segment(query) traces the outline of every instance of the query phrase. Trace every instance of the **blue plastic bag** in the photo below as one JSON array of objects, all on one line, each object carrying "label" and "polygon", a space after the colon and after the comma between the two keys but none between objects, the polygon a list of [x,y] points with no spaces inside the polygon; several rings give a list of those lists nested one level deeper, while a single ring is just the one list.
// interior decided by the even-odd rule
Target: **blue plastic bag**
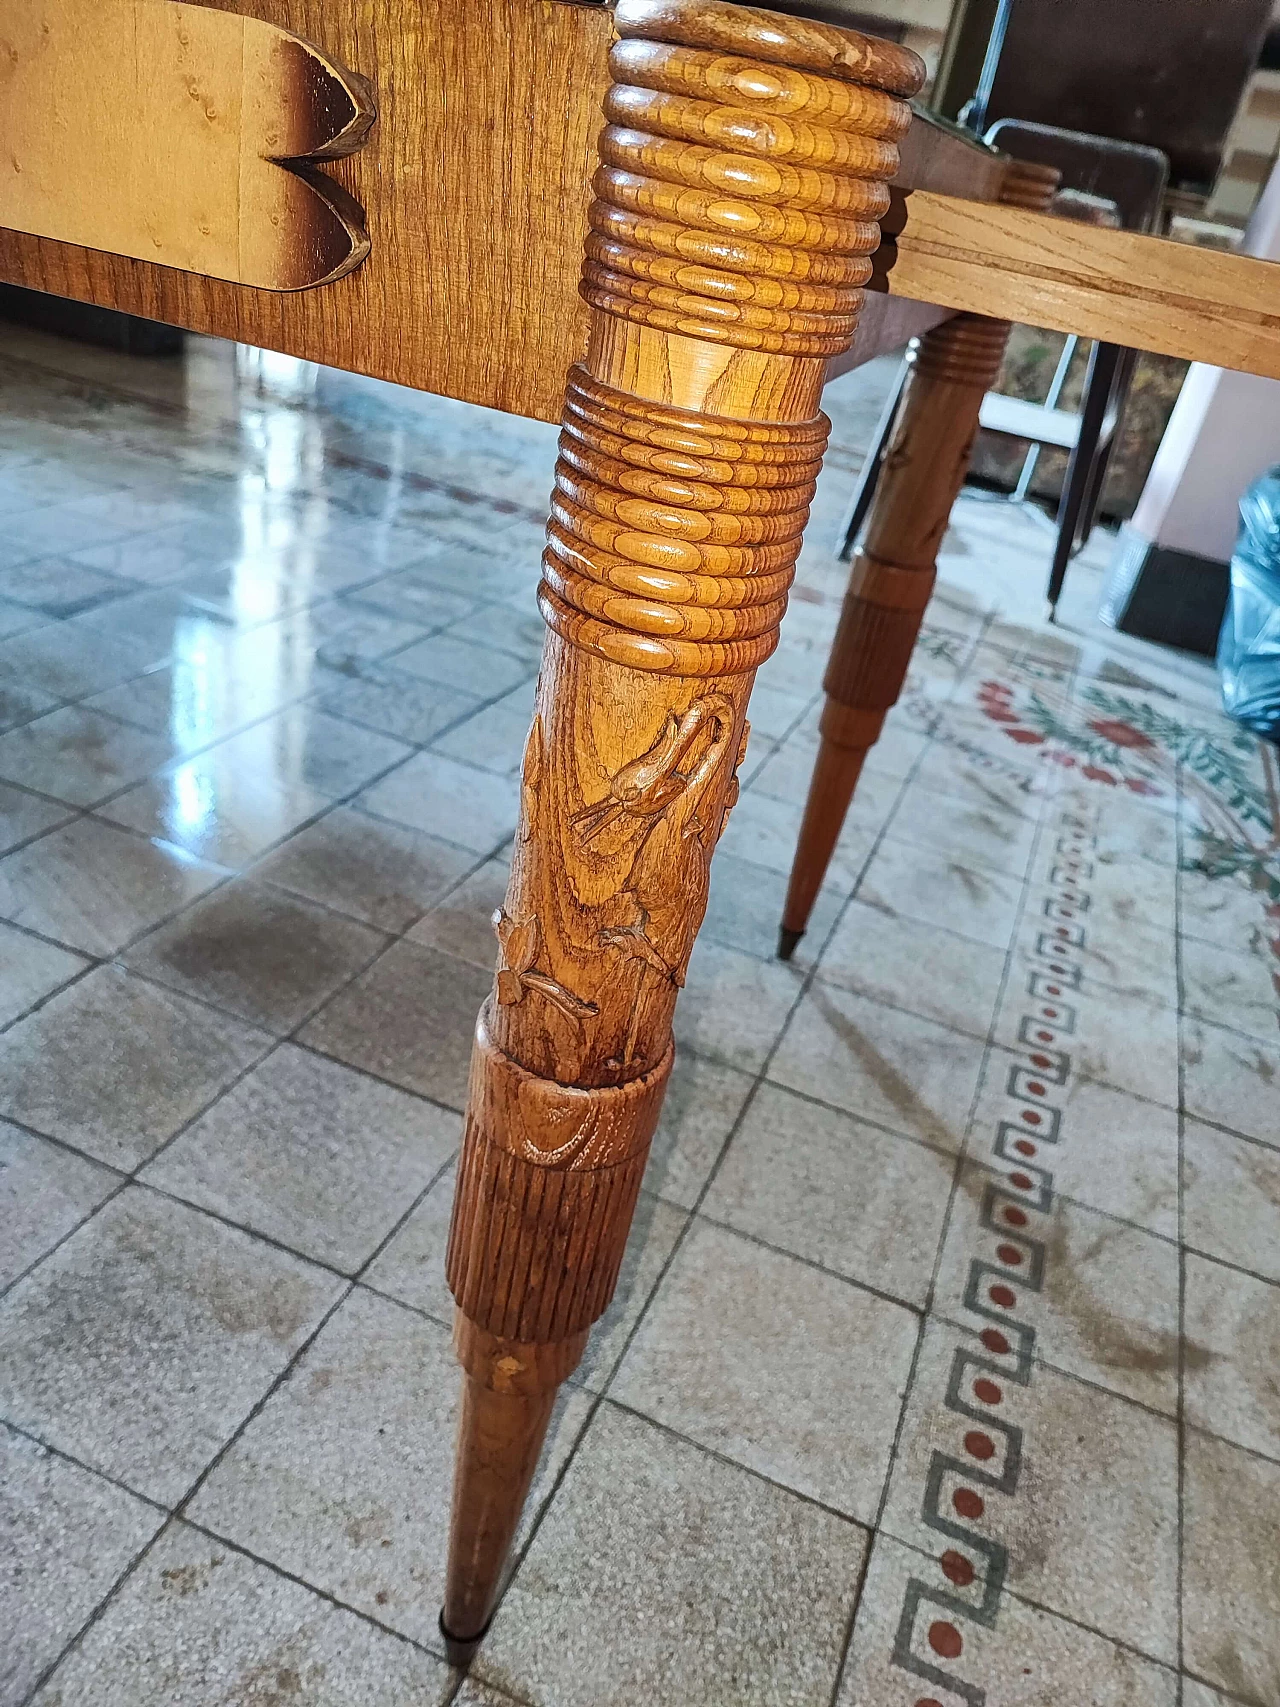
[{"label": "blue plastic bag", "polygon": [[1274,468],[1248,488],[1240,503],[1241,526],[1230,568],[1230,590],[1216,656],[1224,707],[1231,718],[1271,741],[1280,743],[1280,468]]}]

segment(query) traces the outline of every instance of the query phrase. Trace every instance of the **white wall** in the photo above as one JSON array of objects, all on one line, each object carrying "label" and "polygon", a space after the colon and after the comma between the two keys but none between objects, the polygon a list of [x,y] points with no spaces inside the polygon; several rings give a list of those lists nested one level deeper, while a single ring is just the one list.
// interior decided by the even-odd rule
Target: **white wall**
[{"label": "white wall", "polygon": [[[1269,467],[1280,463],[1280,382],[1195,364],[1189,371],[1131,524],[1132,532],[1157,545],[1223,561],[1231,557],[1237,529],[1237,502],[1247,486]],[[1280,166],[1265,187],[1241,247],[1242,252],[1280,261]]]}]

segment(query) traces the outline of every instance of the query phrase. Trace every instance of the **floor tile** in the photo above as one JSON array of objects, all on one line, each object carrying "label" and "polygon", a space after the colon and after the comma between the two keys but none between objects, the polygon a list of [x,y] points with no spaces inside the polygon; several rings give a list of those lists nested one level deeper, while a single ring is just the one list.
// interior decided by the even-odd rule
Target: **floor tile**
[{"label": "floor tile", "polygon": [[[720,843],[720,852],[787,876],[793,864],[801,820],[801,808],[748,788],[735,807]],[[839,840],[824,879],[828,887],[847,895],[857,881],[874,839],[871,832],[859,825],[849,827]]]},{"label": "floor tile", "polygon": [[1174,932],[1177,907],[1177,878],[1175,857],[1159,862],[1137,856],[1127,840],[1112,853],[1105,845],[1094,850],[1094,870],[1090,885],[1090,913],[1096,930],[1105,937],[1113,937],[1134,931],[1166,941]]},{"label": "floor tile", "polygon": [[[1025,874],[1036,834],[1036,819],[982,798],[958,804],[947,815],[946,843],[948,854],[965,865],[995,871],[1020,879]],[[923,848],[938,846],[938,802],[936,793],[924,784],[911,784],[894,813],[887,835],[894,841],[906,841]]]},{"label": "floor tile", "polygon": [[459,1692],[453,1699],[453,1707],[512,1707],[515,1698],[495,1689],[483,1685],[468,1677]]},{"label": "floor tile", "polygon": [[88,1216],[118,1186],[118,1176],[83,1158],[0,1119],[0,1289],[7,1286]]},{"label": "floor tile", "polygon": [[[700,938],[768,960],[776,957],[787,884],[785,876],[726,853],[718,853],[713,865],[707,911],[700,930]],[[823,887],[815,900],[805,935],[794,952],[792,963],[801,969],[812,964],[846,900],[838,888]]]},{"label": "floor tile", "polygon": [[63,804],[0,782],[0,854],[6,853],[18,844],[46,831],[73,816],[71,810]]},{"label": "floor tile", "polygon": [[39,509],[7,517],[3,546],[4,560],[12,564],[21,564],[46,554],[71,552],[113,537],[120,538],[140,530],[137,524],[109,523],[102,515],[84,512],[82,499],[43,506]]},{"label": "floor tile", "polygon": [[862,997],[815,983],[798,1010],[769,1069],[771,1080],[838,1106],[864,1119],[913,1136],[943,1150],[956,1151],[962,1144],[982,1060],[982,1047],[976,1041],[914,1015],[898,1012]]},{"label": "floor tile", "polygon": [[170,525],[133,536],[127,540],[88,546],[69,554],[72,560],[151,585],[160,585],[177,580],[190,572],[194,560],[190,542],[190,530],[181,525]]},{"label": "floor tile", "polygon": [[217,1005],[281,1035],[290,1031],[371,960],[386,938],[380,933],[266,884],[240,879],[193,907],[139,943],[128,955],[128,965],[167,985]]},{"label": "floor tile", "polygon": [[373,1261],[362,1278],[370,1289],[387,1295],[433,1317],[442,1326],[451,1327],[454,1317],[454,1302],[445,1279],[445,1260],[456,1181],[456,1163],[447,1167],[381,1253]]},{"label": "floor tile", "polygon": [[1280,1283],[1280,1151],[1186,1120],[1183,1143],[1184,1237],[1188,1245]]},{"label": "floor tile", "polygon": [[138,584],[92,568],[63,556],[45,556],[18,566],[0,570],[0,598],[26,606],[50,619],[59,619],[87,611],[138,590]]},{"label": "floor tile", "polygon": [[642,1191],[639,1197],[615,1293],[606,1313],[593,1328],[582,1360],[572,1379],[594,1391],[605,1390],[642,1311],[649,1305],[654,1289],[688,1220],[687,1213]]},{"label": "floor tile", "polygon": [[[437,1616],[442,1596],[456,1413],[461,1376],[446,1328],[359,1289],[350,1296],[211,1476],[190,1507],[193,1519],[414,1640],[439,1648]],[[524,1524],[525,1531],[584,1422],[589,1400],[578,1389],[565,1390]]]},{"label": "floor tile", "polygon": [[1188,1253],[1186,1261],[1186,1415],[1196,1426],[1280,1461],[1280,1286]]},{"label": "floor tile", "polygon": [[0,680],[17,681],[60,699],[75,699],[101,691],[150,668],[157,660],[143,643],[74,629],[68,624],[45,624],[0,642]]},{"label": "floor tile", "polygon": [[915,783],[943,798],[961,800],[972,806],[987,805],[1035,816],[1045,788],[1044,775],[1012,761],[1004,753],[996,759],[961,734],[934,739],[915,770]]},{"label": "floor tile", "polygon": [[[0,514],[18,514],[80,496],[89,496],[106,489],[106,485],[87,472],[55,456],[31,456],[19,459],[6,454],[4,461],[5,474],[0,493]],[[30,422],[14,424],[25,442],[30,439]]]},{"label": "floor tile", "polygon": [[233,1432],[320,1319],[341,1285],[334,1277],[205,1216],[135,1187],[113,1200],[7,1295],[0,1309],[0,1407],[9,1420],[152,1499],[176,1503]]},{"label": "floor tile", "polygon": [[0,864],[0,916],[90,955],[107,956],[223,879],[226,873],[175,846],[135,836],[95,818],[81,818],[9,854]]},{"label": "floor tile", "polygon": [[36,937],[30,936],[10,925],[0,922],[0,1026],[6,1025],[84,969],[87,964],[84,958]]},{"label": "floor tile", "polygon": [[693,1208],[750,1093],[752,1081],[745,1073],[699,1057],[686,1048],[677,1051],[645,1174],[645,1186],[668,1201],[687,1208]]},{"label": "floor tile", "polygon": [[[1019,1368],[1020,1357],[989,1354],[977,1338],[933,1322],[926,1331],[894,1466],[882,1527],[890,1534],[935,1557],[941,1545],[957,1543],[981,1572],[1004,1566],[1007,1589],[1168,1664],[1176,1659],[1177,1438],[1174,1422],[1040,1365]],[[998,1399],[979,1397],[977,1381],[992,1381]]]},{"label": "floor tile", "polygon": [[513,598],[485,605],[445,631],[457,637],[506,651],[536,667],[542,650],[546,629],[534,602],[525,592]]},{"label": "floor tile", "polygon": [[275,766],[277,774],[287,774],[292,765],[303,783],[330,799],[348,796],[410,756],[412,749],[404,742],[323,714],[312,705],[298,705],[282,711],[264,727],[231,739],[246,742],[262,737],[266,729],[278,730],[277,743],[290,755]]},{"label": "floor tile", "polygon": [[79,705],[56,710],[0,737],[0,775],[13,782],[76,806],[89,806],[112,795],[165,762],[171,752],[168,740]]},{"label": "floor tile", "polygon": [[144,647],[148,666],[158,666],[171,659],[176,667],[182,658],[202,657],[207,664],[220,655],[226,642],[264,624],[274,613],[268,609],[253,609],[251,614],[210,610],[199,597],[208,569],[193,569],[171,585],[147,587],[68,624],[70,631],[102,635]]},{"label": "floor tile", "polygon": [[[803,809],[808,797],[817,749],[793,739],[780,745],[751,779],[751,790]],[[880,830],[893,811],[901,794],[901,777],[863,770],[845,822],[849,830]],[[752,756],[749,748],[748,767]]]},{"label": "floor tile", "polygon": [[0,1425],[0,1532],[4,1562],[0,1569],[0,1626],[5,1632],[4,1652],[0,1654],[0,1700],[13,1705],[25,1700],[42,1672],[54,1662],[135,1555],[159,1528],[164,1514],[103,1479]]},{"label": "floor tile", "polygon": [[220,1707],[236,1701],[260,1707],[381,1707],[393,1701],[432,1707],[447,1700],[453,1679],[445,1664],[210,1538],[179,1523],[162,1537],[101,1618],[36,1699],[40,1707],[195,1707]]},{"label": "floor tile", "polygon": [[295,694],[295,684],[269,681],[256,671],[248,682],[207,655],[220,637],[214,634],[207,650],[202,644],[191,659],[184,658],[121,683],[80,702],[84,709],[103,713],[144,730],[165,736],[174,755],[191,754],[209,747],[245,725],[267,716]]},{"label": "floor tile", "polygon": [[425,632],[419,625],[396,620],[338,598],[327,603],[313,604],[297,624],[300,633],[304,632],[319,664],[332,671],[357,673],[362,665],[394,653],[422,638]]},{"label": "floor tile", "polygon": [[255,877],[293,891],[385,931],[398,933],[413,923],[465,874],[475,860],[455,845],[403,826],[340,806],[289,839],[256,868]]},{"label": "floor tile", "polygon": [[492,974],[445,953],[397,942],[307,1025],[299,1040],[330,1055],[455,1108],[463,1107],[476,1014],[491,990]]},{"label": "floor tile", "polygon": [[907,1010],[984,1040],[988,1035],[1005,969],[1006,951],[975,942],[935,926],[890,913],[857,899],[849,904],[820,960],[818,978],[861,996]]},{"label": "floor tile", "polygon": [[1186,1108],[1192,1114],[1280,1147],[1280,1117],[1277,1113],[1277,1089],[1280,1085],[1280,1048],[1213,1025],[1191,1021],[1183,1029],[1183,1058]]},{"label": "floor tile", "polygon": [[1254,952],[1266,958],[1265,925],[1262,897],[1251,888],[1243,875],[1210,876],[1195,867],[1194,853],[1189,853],[1190,869],[1183,868],[1180,879],[1180,923],[1183,934],[1234,952]]},{"label": "floor tile", "polygon": [[905,718],[890,712],[879,739],[870,751],[864,764],[864,779],[879,776],[901,780],[906,778],[925,751],[928,743],[927,735],[911,725]]},{"label": "floor tile", "polygon": [[476,698],[398,670],[393,659],[374,664],[363,664],[356,673],[329,671],[321,681],[318,702],[325,712],[413,744],[425,744],[476,709]]},{"label": "floor tile", "polygon": [[746,1071],[758,1071],[777,1040],[798,993],[802,976],[800,970],[776,961],[763,961],[706,939],[696,943],[673,1021],[677,1046]]},{"label": "floor tile", "polygon": [[1183,1679],[1182,1707],[1231,1707],[1231,1699],[1199,1681],[1184,1674]]},{"label": "floor tile", "polygon": [[517,710],[501,700],[484,708],[432,741],[434,750],[454,759],[505,775],[519,771],[529,728],[529,719],[523,709]]},{"label": "floor tile", "polygon": [[[497,947],[493,921],[496,911],[504,905],[511,870],[504,860],[493,859],[483,863],[421,918],[408,933],[409,940],[422,946],[436,949],[466,961],[491,974],[496,963]],[[475,857],[455,849],[456,856],[470,865],[475,865]]]},{"label": "floor tile", "polygon": [[1178,1357],[1178,1259],[1175,1245],[1060,1198],[1042,1213],[1033,1195],[1008,1185],[1004,1176],[967,1163],[962,1170],[940,1262],[934,1310],[979,1332],[987,1321],[1009,1318],[1031,1326],[1037,1354],[1058,1367],[1173,1416],[1177,1407]]},{"label": "floor tile", "polygon": [[950,931],[1003,951],[1007,947],[1021,899],[1021,880],[984,867],[963,864],[960,858],[944,858],[886,840],[874,857],[858,890],[858,900],[895,918],[905,918]]},{"label": "floor tile", "polygon": [[798,693],[768,682],[758,682],[753,689],[749,706],[749,718],[753,732],[759,740],[782,739],[790,732],[804,712],[821,678],[821,669],[816,668],[810,682],[804,684]]},{"label": "floor tile", "polygon": [[867,1542],[863,1530],[633,1418],[607,1408],[598,1414],[504,1602],[475,1668],[478,1680],[509,1686],[536,1707],[630,1707],[637,1701],[663,1702],[664,1707],[738,1707],[746,1700],[776,1707],[825,1707],[834,1683],[842,1633]]},{"label": "floor tile", "polygon": [[464,619],[475,600],[450,587],[449,563],[439,555],[430,555],[431,540],[419,542],[425,559],[420,566],[400,568],[378,580],[365,583],[351,596],[352,600],[401,620],[412,621],[433,630]]},{"label": "floor tile", "polygon": [[767,1084],[758,1093],[731,1144],[702,1208],[707,1216],[921,1308],[926,1300],[955,1167],[952,1158],[886,1133]]},{"label": "floor tile", "polygon": [[609,1390],[614,1397],[686,1436],[782,1484],[868,1524],[875,1520],[918,1329],[918,1319],[912,1312],[718,1227],[696,1221],[664,1279]]},{"label": "floor tile", "polygon": [[9,730],[25,724],[55,709],[59,703],[58,697],[19,681],[0,682],[0,730]]},{"label": "floor tile", "polygon": [[[1077,949],[1078,962],[1090,988],[1105,989],[1116,1005],[1128,1000],[1174,1008],[1178,1005],[1178,976],[1176,938],[1172,926],[1161,934],[1135,928],[1103,929],[1091,915],[1084,942]],[[1019,939],[1019,959],[1035,959],[1031,952],[1043,938],[1041,917],[1028,915]]]},{"label": "floor tile", "polygon": [[1275,1698],[1276,1679],[1280,1672],[1280,1552],[1274,1541],[1280,1526],[1280,1465],[1192,1429],[1187,1437],[1183,1583],[1185,1667],[1245,1701],[1265,1703]]},{"label": "floor tile", "polygon": [[[1176,1707],[1176,1674],[1095,1633],[1004,1593],[990,1623],[974,1614],[979,1597],[975,1589],[961,1594],[933,1555],[918,1552],[883,1534],[874,1546],[837,1707],[874,1707],[949,1694],[961,1699],[959,1684],[1004,1707],[1058,1707],[1067,1700],[1095,1707]],[[905,1631],[899,1628],[910,1596],[916,1601],[914,1615]]]},{"label": "floor tile", "polygon": [[491,699],[508,692],[533,672],[527,663],[504,652],[496,654],[492,648],[472,643],[455,635],[437,634],[397,653],[396,668],[480,699]]},{"label": "floor tile", "polygon": [[500,777],[433,753],[421,753],[360,796],[359,804],[376,814],[452,840],[479,853],[490,853],[515,830],[519,787],[515,779]]},{"label": "floor tile", "polygon": [[1228,1026],[1272,1045],[1276,1041],[1280,1002],[1280,960],[1272,956],[1270,965],[1259,956],[1241,953],[1187,936],[1182,942],[1181,955],[1185,1010],[1195,1017]]},{"label": "floor tile", "polygon": [[459,1118],[326,1058],[285,1044],[234,1086],[145,1170],[142,1179],[348,1274],[359,1269],[433,1179],[457,1145],[461,1130]]},{"label": "floor tile", "polygon": [[242,866],[324,811],[331,799],[300,780],[282,780],[272,770],[238,763],[227,742],[220,747],[186,761],[115,798],[101,810],[104,817],[150,837],[160,837],[196,855],[231,868]]},{"label": "floor tile", "polygon": [[12,1027],[0,1041],[0,1111],[126,1171],[138,1165],[269,1047],[270,1039],[262,1032],[113,967],[101,967]]}]

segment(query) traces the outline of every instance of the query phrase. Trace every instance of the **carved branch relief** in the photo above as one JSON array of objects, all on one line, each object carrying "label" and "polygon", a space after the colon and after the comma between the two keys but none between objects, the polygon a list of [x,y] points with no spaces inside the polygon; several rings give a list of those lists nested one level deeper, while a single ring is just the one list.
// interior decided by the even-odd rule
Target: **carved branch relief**
[{"label": "carved branch relief", "polygon": [[496,976],[496,996],[500,1005],[513,1006],[522,1001],[528,990],[536,990],[571,1019],[584,1019],[599,1012],[597,1004],[581,999],[535,966],[542,949],[541,929],[536,915],[517,923],[500,907],[492,917],[501,952],[501,961]]}]

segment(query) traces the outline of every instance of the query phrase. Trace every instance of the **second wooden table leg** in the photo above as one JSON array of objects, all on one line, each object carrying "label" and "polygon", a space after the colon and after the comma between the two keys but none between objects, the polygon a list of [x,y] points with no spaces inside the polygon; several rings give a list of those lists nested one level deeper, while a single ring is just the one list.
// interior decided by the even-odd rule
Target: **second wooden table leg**
[{"label": "second wooden table leg", "polygon": [[487,1627],[559,1385],[578,1363],[589,1328],[609,1304],[672,1061],[672,1013],[707,900],[710,858],[734,802],[754,671],[773,651],[828,429],[817,407],[827,359],[850,341],[909,111],[924,68],[903,49],[831,28],[706,0],[621,0],[582,290],[593,311],[587,355],[569,378],[539,602],[549,631],[522,775],[523,799],[506,904],[495,920],[501,956],[495,988],[478,1024],[447,1271],[458,1309],[455,1341],[465,1377],[442,1632],[454,1663],[466,1663]]},{"label": "second wooden table leg", "polygon": [[[936,558],[969,464],[983,399],[999,374],[1010,323],[962,313],[929,332],[916,346],[878,486],[864,544],[856,554],[825,678],[818,752],[792,870],[780,934],[779,957],[790,959],[804,931],[830,862],[866,758],[901,691],[936,576]],[[1011,161],[1001,200],[1042,210],[1051,200],[1060,175],[1054,170]]]}]

